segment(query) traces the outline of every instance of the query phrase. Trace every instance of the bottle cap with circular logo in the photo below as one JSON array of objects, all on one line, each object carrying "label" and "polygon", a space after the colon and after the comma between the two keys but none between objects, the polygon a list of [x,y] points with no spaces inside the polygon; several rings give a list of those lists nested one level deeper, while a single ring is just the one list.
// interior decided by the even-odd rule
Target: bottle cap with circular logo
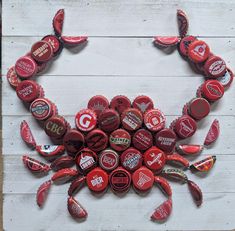
[{"label": "bottle cap with circular logo", "polygon": [[144,153],[144,162],[146,167],[155,172],[160,172],[163,168],[165,164],[166,160],[166,158],[164,152],[158,148],[154,146],[153,146]]},{"label": "bottle cap with circular logo", "polygon": [[47,42],[43,40],[42,40],[40,41],[39,41],[34,44],[33,45],[31,49],[31,55],[33,59],[40,63],[46,62],[50,60],[53,56],[53,49],[51,45]]},{"label": "bottle cap with circular logo", "polygon": [[97,117],[94,111],[89,109],[84,109],[80,111],[76,114],[75,121],[76,127],[80,130],[86,132],[90,131],[96,127],[97,121]]},{"label": "bottle cap with circular logo", "polygon": [[185,36],[187,37],[182,38],[179,45],[179,50],[180,54],[184,57],[187,57],[188,53],[188,48],[190,44],[196,40],[196,37],[192,36]]},{"label": "bottle cap with circular logo", "polygon": [[89,101],[88,104],[88,108],[94,111],[99,118],[100,113],[104,111],[104,110],[109,108],[109,102],[107,98],[102,95],[95,95],[97,96],[93,96]]},{"label": "bottle cap with circular logo", "polygon": [[191,60],[196,63],[204,62],[209,56],[210,52],[210,49],[208,45],[203,41],[199,40],[196,40],[190,44],[188,48],[188,56],[190,59]]},{"label": "bottle cap with circular logo", "polygon": [[127,170],[131,172],[135,171],[137,169],[142,166],[143,159],[142,154],[141,152],[134,148],[130,147],[121,154],[121,165]]},{"label": "bottle cap with circular logo", "polygon": [[218,80],[208,80],[204,82],[201,88],[201,92],[203,97],[207,99],[209,101],[213,101],[211,102],[218,100],[223,97],[224,92],[224,88]]},{"label": "bottle cap with circular logo", "polygon": [[109,179],[108,175],[105,171],[100,168],[97,167],[89,172],[86,177],[86,182],[88,186],[89,189],[94,192],[100,193],[104,192],[107,188],[108,187]]},{"label": "bottle cap with circular logo", "polygon": [[116,96],[112,99],[110,103],[110,107],[115,110],[121,115],[123,111],[131,107],[131,102],[127,97],[122,95],[117,95],[119,96]]},{"label": "bottle cap with circular logo", "polygon": [[15,70],[16,74],[22,78],[27,79],[33,77],[37,72],[37,65],[35,61],[30,57],[26,56],[23,56],[16,61],[15,66]]},{"label": "bottle cap with circular logo", "polygon": [[132,180],[134,188],[138,190],[140,192],[145,192],[149,190],[153,187],[154,181],[154,176],[153,172],[144,166],[143,166],[138,169],[132,174]]},{"label": "bottle cap with circular logo", "polygon": [[204,68],[206,75],[211,78],[216,78],[220,77],[224,75],[226,71],[226,65],[225,61],[221,58],[217,56],[211,55],[205,63]]},{"label": "bottle cap with circular logo", "polygon": [[112,148],[117,151],[123,151],[129,147],[131,142],[131,137],[129,133],[123,129],[119,129],[117,130],[116,130],[110,134],[109,140],[111,148]]},{"label": "bottle cap with circular logo", "polygon": [[21,81],[19,77],[16,73],[15,70],[15,66],[13,66],[8,70],[7,75],[7,79],[10,85],[14,88],[16,88],[19,84]]},{"label": "bottle cap with circular logo", "polygon": [[160,110],[156,109],[152,109],[148,111],[144,114],[144,123],[147,128],[148,129],[153,132],[156,132],[164,128],[165,126],[166,119],[165,116]]},{"label": "bottle cap with circular logo", "polygon": [[131,184],[131,175],[128,171],[121,167],[118,167],[110,173],[109,177],[109,181],[110,185],[111,188],[114,193],[125,193],[128,191],[129,191]]},{"label": "bottle cap with circular logo", "polygon": [[153,144],[153,138],[151,132],[145,129],[140,129],[138,130],[134,133],[134,134],[132,138],[132,142],[134,147],[141,151],[144,151],[151,147]]},{"label": "bottle cap with circular logo", "polygon": [[98,120],[99,124],[99,126],[103,131],[107,132],[111,132],[119,128],[120,122],[120,117],[117,111],[116,111],[112,109],[106,109],[101,112]]},{"label": "bottle cap with circular logo", "polygon": [[138,129],[142,126],[143,121],[143,117],[141,112],[137,109],[133,108],[129,108],[124,111],[121,116],[121,120],[123,128],[130,131],[134,131]]},{"label": "bottle cap with circular logo", "polygon": [[119,157],[118,153],[111,149],[107,149],[103,150],[99,156],[99,164],[101,168],[107,171],[111,171],[115,169],[119,164]]},{"label": "bottle cap with circular logo", "polygon": [[46,36],[42,38],[42,40],[48,42],[51,46],[52,47],[54,56],[57,56],[61,52],[63,48],[63,44],[62,43],[57,36],[53,35],[46,35]]},{"label": "bottle cap with circular logo", "polygon": [[107,147],[108,143],[108,137],[102,130],[98,129],[93,129],[95,130],[90,131],[87,135],[85,139],[86,139],[87,146],[92,150],[96,152],[97,152],[101,151]]},{"label": "bottle cap with circular logo", "polygon": [[153,109],[154,108],[154,104],[152,100],[152,99],[147,96],[143,95],[136,97],[133,102],[132,104],[133,108],[135,108],[141,111],[143,114],[150,109]]},{"label": "bottle cap with circular logo", "polygon": [[172,129],[166,128],[164,129],[163,129],[157,133],[156,132],[155,139],[155,143],[157,147],[164,151],[168,153],[170,153],[174,150],[176,142],[177,137],[175,133]]},{"label": "bottle cap with circular logo", "polygon": [[227,68],[225,74],[221,77],[217,78],[217,79],[221,84],[224,88],[226,88],[230,87],[230,86],[233,81],[234,75],[232,71],[230,70],[232,69]]}]

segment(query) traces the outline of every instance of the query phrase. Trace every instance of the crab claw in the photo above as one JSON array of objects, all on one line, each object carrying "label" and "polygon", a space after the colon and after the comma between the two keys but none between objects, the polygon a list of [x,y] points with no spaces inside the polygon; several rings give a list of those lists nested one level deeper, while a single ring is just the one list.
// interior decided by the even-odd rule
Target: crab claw
[{"label": "crab claw", "polygon": [[188,185],[189,189],[194,201],[198,207],[202,204],[203,198],[202,192],[198,185],[195,182],[188,180]]},{"label": "crab claw", "polygon": [[78,219],[85,219],[88,215],[87,211],[82,207],[74,197],[70,196],[68,199],[67,203],[67,207],[70,214],[73,218]]},{"label": "crab claw", "polygon": [[30,128],[28,124],[24,119],[21,123],[20,128],[20,133],[22,138],[26,144],[34,149],[36,146],[36,142]]},{"label": "crab claw", "polygon": [[175,36],[156,36],[154,39],[154,41],[155,45],[160,47],[161,48],[165,48],[174,46],[178,44],[180,40],[179,37]]},{"label": "crab claw", "polygon": [[203,146],[202,145],[186,144],[180,144],[176,146],[176,150],[181,154],[186,155],[196,155],[202,152],[203,148]]},{"label": "crab claw", "polygon": [[48,195],[49,190],[51,186],[51,180],[49,180],[45,182],[38,188],[37,195],[37,203],[39,207],[42,207],[46,200]]},{"label": "crab claw", "polygon": [[154,176],[154,181],[164,194],[168,196],[168,197],[172,196],[172,190],[170,185],[166,179],[160,176]]},{"label": "crab claw", "polygon": [[208,132],[204,141],[204,145],[207,146],[208,146],[213,143],[218,139],[220,132],[220,127],[219,122],[216,118],[211,125],[211,126]]},{"label": "crab claw", "polygon": [[64,9],[61,9],[57,11],[53,19],[53,25],[54,31],[56,35],[61,36],[63,27],[64,19]]},{"label": "crab claw", "polygon": [[62,36],[61,39],[65,45],[75,46],[80,44],[86,42],[88,38],[87,36]]},{"label": "crab claw", "polygon": [[71,196],[72,196],[77,192],[85,185],[86,177],[84,176],[79,176],[79,177],[72,181],[68,190],[68,195]]},{"label": "crab claw", "polygon": [[186,14],[183,10],[179,9],[177,11],[177,18],[178,26],[180,37],[185,37],[187,35],[189,26],[189,22]]},{"label": "crab claw", "polygon": [[156,209],[151,216],[151,219],[154,221],[164,221],[170,216],[172,209],[172,199],[170,198],[164,202],[159,206]]},{"label": "crab claw", "polygon": [[76,169],[68,168],[64,168],[66,169],[62,169],[55,173],[51,178],[51,180],[55,182],[56,180],[56,182],[65,183],[67,182],[73,178],[78,175],[78,171]]}]

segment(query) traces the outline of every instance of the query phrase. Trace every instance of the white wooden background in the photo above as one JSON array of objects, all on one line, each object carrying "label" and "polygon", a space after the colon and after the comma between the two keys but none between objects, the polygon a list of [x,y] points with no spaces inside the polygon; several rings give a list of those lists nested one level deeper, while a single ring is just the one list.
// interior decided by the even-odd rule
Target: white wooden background
[{"label": "white wooden background", "polygon": [[229,230],[235,228],[235,145],[234,141],[235,127],[235,95],[233,87],[227,91],[223,99],[214,106],[210,116],[200,123],[198,132],[190,141],[196,144],[201,143],[213,119],[218,118],[221,124],[221,136],[213,149],[205,150],[198,159],[208,154],[217,154],[217,161],[213,170],[204,176],[198,176],[188,173],[189,178],[195,181],[202,189],[204,196],[204,202],[201,208],[196,208],[186,186],[172,183],[173,193],[173,212],[167,223],[159,224],[151,222],[149,218],[153,210],[163,201],[164,195],[155,187],[147,197],[139,197],[132,191],[121,199],[109,192],[99,199],[91,195],[87,188],[82,190],[76,198],[88,209],[89,216],[86,222],[78,223],[71,219],[66,210],[68,185],[53,186],[44,209],[39,209],[35,204],[35,194],[38,186],[48,178],[35,178],[22,166],[21,155],[27,153],[40,159],[35,152],[30,152],[21,139],[19,133],[20,122],[25,119],[29,122],[38,142],[42,144],[50,142],[26,109],[22,105],[8,84],[5,77],[8,68],[22,55],[28,52],[32,44],[45,35],[52,33],[51,21],[56,11],[61,8],[65,9],[64,35],[90,35],[88,46],[72,51],[65,50],[45,75],[38,77],[38,82],[43,85],[47,97],[57,103],[60,113],[68,118],[73,123],[73,115],[80,109],[85,107],[89,98],[96,94],[104,94],[110,99],[117,94],[124,94],[132,99],[139,94],[146,94],[152,97],[156,105],[167,115],[168,123],[181,113],[181,109],[184,103],[194,97],[197,86],[204,81],[202,77],[194,73],[176,51],[168,55],[155,48],[151,42],[154,35],[177,35],[176,9],[181,8],[187,12],[190,22],[190,34],[199,35],[211,46],[214,53],[222,56],[230,67],[235,71],[235,2],[227,0],[124,0],[40,0],[3,0],[3,7],[3,120],[4,194],[4,211],[3,215],[5,231],[98,230],[205,230]]}]

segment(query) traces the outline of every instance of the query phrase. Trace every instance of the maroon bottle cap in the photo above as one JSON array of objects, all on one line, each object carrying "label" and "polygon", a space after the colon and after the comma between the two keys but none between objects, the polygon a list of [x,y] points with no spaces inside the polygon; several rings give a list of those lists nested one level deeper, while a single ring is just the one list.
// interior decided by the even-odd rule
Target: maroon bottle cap
[{"label": "maroon bottle cap", "polygon": [[85,148],[78,152],[75,158],[75,162],[78,169],[81,174],[86,174],[97,166],[98,157],[97,156],[93,151],[88,148]]},{"label": "maroon bottle cap", "polygon": [[56,115],[57,116],[53,116],[46,121],[44,125],[44,129],[47,135],[51,137],[57,138],[61,138],[67,131],[68,126],[68,122],[62,116]]},{"label": "maroon bottle cap", "polygon": [[123,111],[131,107],[131,102],[127,97],[122,95],[117,95],[119,96],[116,96],[112,99],[110,103],[110,107],[115,110],[121,115]]},{"label": "maroon bottle cap", "polygon": [[164,128],[165,126],[166,119],[165,116],[160,110],[156,109],[152,109],[148,111],[144,114],[144,123],[148,130],[149,129],[151,131],[156,132]]},{"label": "maroon bottle cap", "polygon": [[15,70],[15,66],[13,66],[8,70],[7,75],[7,79],[10,85],[14,88],[16,88],[19,84],[21,81],[17,74],[16,74]]},{"label": "maroon bottle cap", "polygon": [[48,42],[51,46],[53,50],[53,55],[56,56],[62,51],[63,47],[63,45],[57,36],[53,35],[48,35],[44,37],[43,36],[42,40]]},{"label": "maroon bottle cap", "polygon": [[147,150],[144,154],[144,162],[146,167],[155,172],[158,172],[162,170],[165,164],[166,160],[166,158],[164,152],[158,148],[153,146],[153,147]]},{"label": "maroon bottle cap", "polygon": [[30,57],[26,56],[23,56],[16,61],[15,66],[15,70],[16,74],[22,78],[26,79],[30,78],[36,74],[37,72],[37,65],[35,61]]},{"label": "maroon bottle cap", "polygon": [[129,133],[123,129],[118,129],[111,133],[109,139],[110,145],[114,150],[119,151],[123,151],[129,147],[131,142],[131,137]]},{"label": "maroon bottle cap", "polygon": [[141,111],[143,114],[147,111],[154,108],[154,105],[152,99],[147,96],[142,95],[137,97],[136,97],[133,102],[132,106],[137,109]]},{"label": "maroon bottle cap", "polygon": [[96,152],[98,152],[106,148],[108,144],[108,137],[103,131],[99,129],[96,129],[89,132],[86,137],[86,142],[88,147],[92,150]]},{"label": "maroon bottle cap", "polygon": [[97,96],[93,96],[89,101],[88,104],[88,108],[94,111],[99,118],[100,113],[104,111],[104,110],[109,108],[109,102],[107,98],[101,95],[95,95]]},{"label": "maroon bottle cap", "polygon": [[185,36],[187,37],[182,38],[179,45],[179,50],[180,54],[184,57],[187,57],[188,53],[188,48],[190,44],[196,40],[196,37],[192,36]]},{"label": "maroon bottle cap", "polygon": [[86,181],[87,184],[89,189],[94,192],[98,192],[99,193],[105,191],[108,185],[109,181],[108,175],[105,171],[100,168],[95,168],[87,174]]},{"label": "maroon bottle cap", "polygon": [[190,59],[192,61],[196,63],[204,62],[209,56],[210,54],[210,49],[208,45],[203,41],[199,40],[196,40],[190,44],[188,48],[188,56]]},{"label": "maroon bottle cap", "polygon": [[23,101],[26,102],[31,102],[33,101],[40,96],[40,88],[38,84],[34,81],[30,80],[25,80],[21,82],[16,89],[17,96]]},{"label": "maroon bottle cap", "polygon": [[111,171],[115,169],[119,164],[119,157],[118,153],[111,149],[107,149],[103,150],[99,156],[99,164],[101,168],[107,171]]},{"label": "maroon bottle cap", "polygon": [[151,189],[153,185],[154,181],[154,176],[153,172],[144,166],[138,169],[132,174],[132,178],[133,186],[138,190],[141,192],[145,192]]},{"label": "maroon bottle cap", "polygon": [[133,108],[129,108],[124,111],[121,116],[121,120],[123,128],[127,129],[125,130],[133,131],[139,129],[142,125],[143,121],[143,117],[141,112],[137,109]]},{"label": "maroon bottle cap", "polygon": [[203,97],[207,99],[209,101],[213,101],[211,102],[218,100],[223,97],[224,92],[224,88],[219,81],[215,80],[208,80],[204,82],[201,88],[201,92]]},{"label": "maroon bottle cap", "polygon": [[137,169],[142,166],[143,158],[141,152],[136,149],[131,147],[124,151],[121,155],[121,164],[126,170],[131,171],[131,172],[136,170]]},{"label": "maroon bottle cap", "polygon": [[120,123],[120,118],[118,112],[112,109],[105,109],[104,111],[100,113],[99,120],[99,126],[102,130],[107,132],[111,132],[115,130],[119,127]]},{"label": "maroon bottle cap", "polygon": [[66,150],[71,153],[76,153],[84,147],[85,140],[83,134],[80,132],[74,129],[72,129],[68,131],[63,138],[63,142]]},{"label": "maroon bottle cap", "polygon": [[231,84],[233,81],[234,75],[232,71],[228,68],[226,70],[226,74],[225,72],[224,76],[217,78],[217,79],[221,84],[224,88],[229,88]]},{"label": "maroon bottle cap", "polygon": [[174,150],[176,142],[177,137],[175,133],[172,129],[166,128],[164,129],[163,129],[157,133],[156,132],[155,139],[155,143],[157,147],[164,151],[168,153],[170,153]]},{"label": "maroon bottle cap", "polygon": [[132,138],[132,142],[134,147],[141,151],[144,151],[151,147],[153,144],[153,138],[151,132],[147,131],[149,130],[144,129],[140,129],[138,130],[137,130],[134,134]]},{"label": "maroon bottle cap", "polygon": [[197,126],[197,125],[194,119],[187,115],[183,115],[176,120],[174,124],[174,130],[178,136],[179,137],[183,139],[186,138],[190,137],[196,132]]},{"label": "maroon bottle cap", "polygon": [[94,111],[89,109],[84,109],[80,111],[76,114],[75,121],[76,127],[80,130],[85,132],[90,131],[96,127],[97,121],[97,117]]},{"label": "maroon bottle cap", "polygon": [[213,55],[212,57],[211,55],[205,63],[204,67],[206,75],[211,78],[216,78],[220,77],[224,75],[226,71],[226,65],[225,61],[221,58]]},{"label": "maroon bottle cap", "polygon": [[33,59],[40,63],[47,62],[53,57],[53,50],[52,46],[47,42],[42,40],[40,41],[39,41],[34,44],[33,45],[31,49],[31,55]]},{"label": "maroon bottle cap", "polygon": [[188,105],[188,112],[191,117],[192,117],[196,120],[200,120],[207,116],[209,114],[210,110],[210,105],[208,101],[206,99],[202,98],[195,98],[191,100]]},{"label": "maroon bottle cap", "polygon": [[131,175],[128,171],[121,167],[118,167],[118,168],[112,171],[109,176],[109,180],[110,186],[113,192],[118,193],[123,193],[127,192],[130,188],[131,184]]}]

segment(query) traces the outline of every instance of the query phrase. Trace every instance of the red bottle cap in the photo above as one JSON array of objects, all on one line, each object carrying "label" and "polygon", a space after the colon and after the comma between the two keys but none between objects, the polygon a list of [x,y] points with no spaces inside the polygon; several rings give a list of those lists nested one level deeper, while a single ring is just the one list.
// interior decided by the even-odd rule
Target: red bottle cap
[{"label": "red bottle cap", "polygon": [[187,115],[183,115],[176,120],[174,124],[174,130],[179,137],[184,139],[185,138],[191,137],[196,131],[197,127],[197,125],[194,119]]},{"label": "red bottle cap", "polygon": [[37,65],[35,61],[30,57],[26,56],[23,56],[16,61],[15,66],[15,70],[16,74],[22,78],[26,79],[30,78],[36,74],[37,72]]},{"label": "red bottle cap", "polygon": [[88,147],[94,151],[97,152],[101,151],[107,147],[108,143],[108,137],[103,131],[99,129],[96,129],[89,132],[86,137],[86,142]]},{"label": "red bottle cap", "polygon": [[166,158],[164,152],[158,148],[153,146],[153,147],[147,150],[144,154],[144,160],[145,166],[155,172],[157,172],[161,171],[165,164],[166,160]]},{"label": "red bottle cap", "polygon": [[37,42],[32,46],[31,50],[31,54],[32,58],[38,62],[42,63],[45,62],[49,61],[53,56],[53,50],[52,46],[47,42],[42,40]]},{"label": "red bottle cap", "polygon": [[121,155],[121,164],[126,170],[130,171],[134,171],[140,167],[142,166],[143,158],[141,152],[136,149],[131,147],[124,151]]},{"label": "red bottle cap", "polygon": [[224,88],[219,81],[215,80],[209,80],[205,82],[204,82],[201,88],[202,96],[206,98],[209,101],[214,101],[218,100],[223,96],[224,92]]},{"label": "red bottle cap", "polygon": [[52,47],[54,56],[58,55],[62,50],[63,46],[63,45],[59,39],[59,38],[54,35],[48,35],[42,38],[44,39],[41,40],[48,42],[51,46]]},{"label": "red bottle cap", "polygon": [[76,165],[81,174],[85,174],[89,172],[90,170],[94,169],[97,165],[98,158],[96,154],[91,150],[89,148],[85,148],[83,149],[77,153],[75,160]]},{"label": "red bottle cap", "polygon": [[151,131],[156,132],[164,128],[165,127],[165,123],[166,119],[165,116],[160,110],[156,109],[152,109],[148,111],[144,114],[144,122],[146,127]]},{"label": "red bottle cap", "polygon": [[63,142],[66,150],[71,153],[76,153],[84,147],[85,140],[83,134],[80,132],[74,129],[72,129],[68,131],[63,138]]},{"label": "red bottle cap", "polygon": [[133,186],[141,192],[145,192],[151,189],[153,185],[154,181],[154,176],[153,172],[144,166],[136,170],[132,175]]},{"label": "red bottle cap", "polygon": [[105,109],[101,114],[100,112],[99,121],[99,126],[102,130],[107,132],[111,132],[115,130],[119,127],[120,123],[120,118],[118,112],[112,109]]},{"label": "red bottle cap", "polygon": [[121,120],[123,128],[127,129],[125,130],[133,131],[139,129],[142,125],[143,121],[143,117],[141,112],[137,109],[133,108],[129,108],[124,111],[121,116]]},{"label": "red bottle cap", "polygon": [[109,138],[110,145],[114,150],[119,151],[123,151],[129,147],[131,142],[131,137],[129,133],[123,129],[118,129],[111,133],[111,134]]},{"label": "red bottle cap", "polygon": [[232,71],[228,68],[226,70],[226,74],[225,72],[224,76],[217,78],[217,79],[221,84],[224,88],[228,88],[231,84],[233,81],[234,75]]},{"label": "red bottle cap", "polygon": [[179,45],[179,51],[182,56],[187,57],[188,53],[188,48],[190,44],[196,40],[196,37],[192,36],[187,36],[183,38],[182,38]]},{"label": "red bottle cap", "polygon": [[104,111],[104,110],[109,108],[109,102],[107,98],[101,95],[95,95],[97,96],[93,96],[89,101],[88,104],[88,108],[94,111],[99,118],[100,113]]},{"label": "red bottle cap", "polygon": [[46,121],[44,125],[44,129],[46,133],[49,137],[60,138],[66,133],[68,127],[68,123],[62,116],[56,115],[54,116],[53,116]]},{"label": "red bottle cap", "polygon": [[110,103],[110,107],[115,110],[121,115],[123,111],[131,107],[131,102],[127,97],[122,95],[117,95],[119,96],[116,96],[112,99]]},{"label": "red bottle cap", "polygon": [[91,191],[96,192],[102,192],[107,188],[109,180],[108,178],[108,174],[103,170],[100,168],[95,168],[87,174],[86,181],[88,186]]},{"label": "red bottle cap", "polygon": [[107,171],[111,171],[115,169],[119,164],[119,155],[114,150],[110,149],[107,149],[103,150],[99,156],[99,164],[101,168]]},{"label": "red bottle cap", "polygon": [[206,99],[202,98],[195,98],[191,100],[188,105],[188,112],[191,117],[192,117],[196,120],[200,120],[207,116],[209,114],[210,110],[210,105],[208,101]]},{"label": "red bottle cap", "polygon": [[205,63],[204,68],[206,75],[211,78],[216,78],[220,77],[224,75],[226,71],[226,65],[225,61],[221,58],[217,56],[211,55]]},{"label": "red bottle cap", "polygon": [[89,109],[84,109],[80,111],[76,114],[75,121],[76,127],[80,130],[85,132],[90,131],[96,127],[97,121],[97,117],[94,111],[93,111]]},{"label": "red bottle cap", "polygon": [[131,175],[128,171],[121,167],[118,167],[118,168],[114,170],[110,173],[109,180],[110,186],[112,190],[116,193],[123,193],[127,192],[130,188],[131,182]]},{"label": "red bottle cap", "polygon": [[189,45],[188,50],[188,56],[193,62],[198,63],[203,62],[208,58],[210,53],[210,49],[208,45],[203,41],[199,40],[196,40]]},{"label": "red bottle cap", "polygon": [[179,37],[175,36],[156,36],[154,39],[154,41],[155,45],[161,48],[168,48],[174,46],[178,44],[180,40]]},{"label": "red bottle cap", "polygon": [[26,102],[31,102],[33,101],[40,96],[40,88],[38,84],[34,81],[30,80],[25,80],[21,82],[16,89],[17,96],[23,101]]},{"label": "red bottle cap", "polygon": [[132,142],[134,147],[141,151],[144,151],[151,147],[153,144],[153,138],[151,132],[147,131],[149,130],[144,129],[140,129],[138,130],[137,130],[134,134],[132,138]]},{"label": "red bottle cap", "polygon": [[14,88],[16,88],[19,84],[21,81],[17,74],[16,74],[15,70],[15,66],[13,66],[8,70],[7,75],[7,79],[10,85]]},{"label": "red bottle cap", "polygon": [[154,105],[152,99],[147,96],[142,95],[137,97],[136,97],[133,102],[132,106],[137,109],[141,111],[143,114],[147,111],[154,108]]},{"label": "red bottle cap", "polygon": [[174,149],[176,142],[177,137],[175,133],[172,129],[166,128],[164,129],[163,129],[157,133],[156,132],[155,139],[155,143],[157,147],[164,151],[168,153],[171,153]]}]

